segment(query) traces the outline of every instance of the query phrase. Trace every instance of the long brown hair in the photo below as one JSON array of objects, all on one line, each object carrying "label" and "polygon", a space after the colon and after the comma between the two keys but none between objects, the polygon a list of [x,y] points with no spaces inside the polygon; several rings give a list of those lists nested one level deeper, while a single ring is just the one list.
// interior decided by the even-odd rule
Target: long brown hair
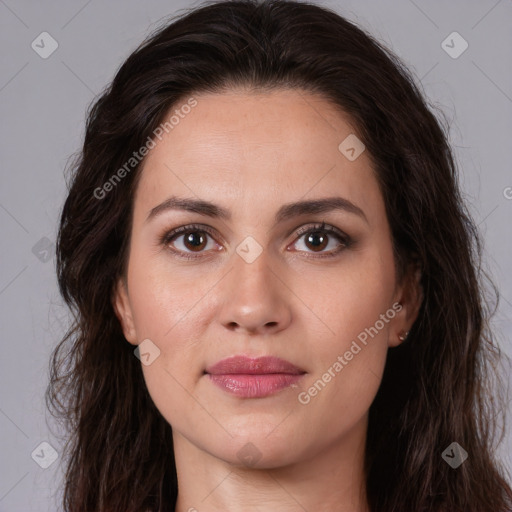
[{"label": "long brown hair", "polygon": [[[482,279],[489,281],[495,297],[500,296],[481,265],[482,249],[478,231],[462,200],[446,127],[436,118],[408,70],[396,56],[360,28],[329,9],[305,2],[241,0],[210,2],[166,22],[127,58],[110,85],[89,110],[84,145],[71,167],[69,191],[62,210],[57,246],[57,270],[60,293],[73,313],[73,323],[52,354],[46,401],[53,415],[63,419],[67,429],[64,505],[66,511],[127,512],[175,510],[177,483],[171,428],[150,399],[133,346],[126,341],[112,305],[113,286],[126,270],[134,197],[140,162],[102,194],[97,193],[149,138],[173,105],[197,92],[221,92],[237,85],[257,89],[300,88],[323,96],[351,117],[375,167],[392,232],[397,268],[401,272],[413,258],[421,267],[424,298],[419,315],[405,343],[389,351],[382,383],[370,411],[365,464],[368,499],[373,512],[504,512],[512,507],[512,491],[494,455],[501,389],[495,370],[500,354],[489,324],[492,313]],[[455,470],[442,459],[442,452],[455,441],[469,453],[469,459]]]}]

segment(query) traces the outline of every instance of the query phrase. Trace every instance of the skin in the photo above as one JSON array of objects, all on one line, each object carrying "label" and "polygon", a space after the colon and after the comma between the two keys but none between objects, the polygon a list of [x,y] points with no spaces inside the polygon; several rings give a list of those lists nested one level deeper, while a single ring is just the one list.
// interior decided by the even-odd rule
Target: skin
[{"label": "skin", "polygon": [[[366,150],[352,162],[337,148],[348,135],[356,133],[349,117],[320,96],[294,89],[260,93],[235,88],[226,93],[195,94],[198,104],[147,154],[136,193],[127,274],[118,284],[112,300],[127,341],[135,346],[148,338],[161,352],[150,365],[141,365],[148,390],[160,412],[172,426],[179,488],[176,511],[318,511],[367,512],[363,465],[368,411],[380,385],[388,348],[400,344],[399,336],[412,328],[422,299],[418,279],[410,270],[403,282],[397,282],[389,227],[382,196]],[[237,353],[250,356],[273,355],[291,362],[306,372],[297,385],[263,398],[238,398],[215,386],[204,373],[205,367]],[[372,339],[305,405],[298,401],[299,392],[306,392],[348,349],[360,333],[374,324],[396,302],[403,306]],[[286,203],[334,196],[346,198],[363,210],[367,220],[343,210],[297,216],[276,225],[273,215]],[[182,210],[169,210],[145,223],[149,211],[172,195],[211,201],[231,211],[231,221]],[[315,257],[335,250],[343,243],[327,231],[328,244],[317,249],[306,234],[296,236],[297,228],[324,222],[349,235],[355,241],[330,258]],[[202,233],[206,243],[196,252],[183,233],[166,245],[159,242],[160,234],[191,223],[212,227],[214,234]],[[250,264],[235,251],[248,235],[256,239],[263,252]],[[236,454],[250,442],[260,458],[248,465]],[[180,259],[171,249],[199,256],[196,260]]]}]

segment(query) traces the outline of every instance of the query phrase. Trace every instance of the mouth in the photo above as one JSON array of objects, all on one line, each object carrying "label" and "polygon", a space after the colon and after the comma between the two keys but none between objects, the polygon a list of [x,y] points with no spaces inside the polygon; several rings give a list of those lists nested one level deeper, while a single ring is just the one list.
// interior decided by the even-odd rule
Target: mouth
[{"label": "mouth", "polygon": [[228,393],[245,398],[260,398],[274,394],[283,389],[290,387],[296,387],[298,382],[306,372],[289,362],[279,358],[270,356],[254,358],[243,356],[235,356],[220,361],[212,366],[208,367],[204,372],[213,383]]}]

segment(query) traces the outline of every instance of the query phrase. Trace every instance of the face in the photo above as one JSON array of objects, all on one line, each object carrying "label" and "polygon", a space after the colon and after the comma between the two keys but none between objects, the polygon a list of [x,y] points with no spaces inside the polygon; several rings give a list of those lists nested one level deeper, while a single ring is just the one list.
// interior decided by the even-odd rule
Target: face
[{"label": "face", "polygon": [[[228,93],[193,95],[197,103],[158,139],[146,158],[134,200],[134,211],[126,281],[120,281],[113,302],[127,340],[146,354],[142,368],[149,393],[176,436],[207,454],[237,464],[248,455],[256,466],[275,467],[299,461],[346,441],[355,430],[363,431],[369,408],[379,387],[388,348],[399,344],[399,335],[411,327],[419,308],[410,287],[396,281],[391,234],[382,197],[368,153],[358,144],[350,118],[336,110],[327,100],[303,91],[291,90],[257,93],[234,90]],[[213,366],[231,356],[242,356],[239,361]],[[266,356],[280,359],[254,360]]]}]

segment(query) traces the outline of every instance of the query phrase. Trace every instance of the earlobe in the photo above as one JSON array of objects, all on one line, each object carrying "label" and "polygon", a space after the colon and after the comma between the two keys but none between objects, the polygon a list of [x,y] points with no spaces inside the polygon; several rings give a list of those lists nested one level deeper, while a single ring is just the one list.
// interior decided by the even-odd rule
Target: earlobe
[{"label": "earlobe", "polygon": [[394,324],[389,336],[389,346],[392,347],[398,346],[406,340],[412,327],[418,316],[424,296],[421,281],[422,273],[420,267],[416,265],[411,268],[404,282],[399,299],[401,307],[400,312],[396,315]]},{"label": "earlobe", "polygon": [[128,342],[134,345],[137,345],[137,338],[130,304],[125,282],[122,277],[117,281],[111,301],[116,315],[121,325],[125,337]]}]

